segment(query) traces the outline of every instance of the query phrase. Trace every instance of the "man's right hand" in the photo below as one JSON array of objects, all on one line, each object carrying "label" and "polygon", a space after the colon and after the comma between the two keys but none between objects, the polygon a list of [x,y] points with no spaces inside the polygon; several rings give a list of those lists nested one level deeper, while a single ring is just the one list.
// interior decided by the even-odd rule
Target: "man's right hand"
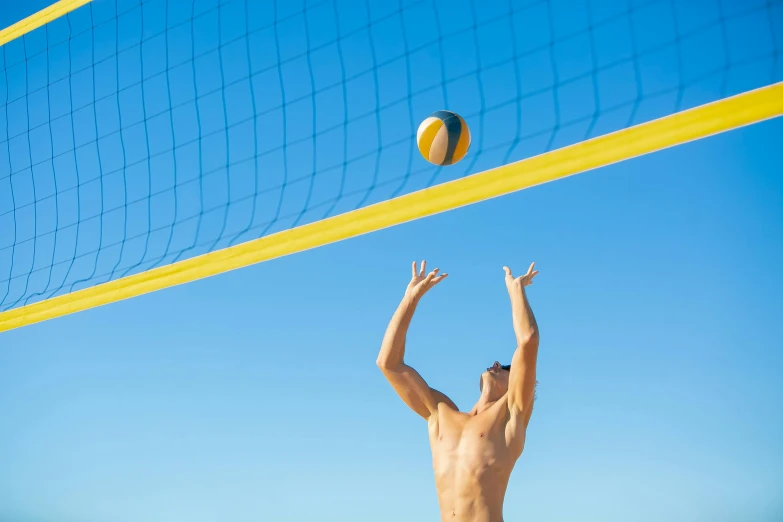
[{"label": "man's right hand", "polygon": [[426,266],[426,261],[422,261],[420,270],[418,270],[415,260],[412,265],[412,278],[406,289],[405,296],[417,300],[434,286],[447,277],[448,274],[438,275],[439,269],[435,269],[425,276]]}]

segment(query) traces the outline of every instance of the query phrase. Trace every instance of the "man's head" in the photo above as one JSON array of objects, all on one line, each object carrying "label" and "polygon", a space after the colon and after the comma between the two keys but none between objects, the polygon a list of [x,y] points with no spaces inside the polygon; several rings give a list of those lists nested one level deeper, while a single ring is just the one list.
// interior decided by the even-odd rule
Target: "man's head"
[{"label": "man's head", "polygon": [[511,365],[502,365],[495,360],[494,364],[481,374],[480,383],[480,390],[482,394],[485,394],[495,399],[500,397],[506,393],[508,389]]}]

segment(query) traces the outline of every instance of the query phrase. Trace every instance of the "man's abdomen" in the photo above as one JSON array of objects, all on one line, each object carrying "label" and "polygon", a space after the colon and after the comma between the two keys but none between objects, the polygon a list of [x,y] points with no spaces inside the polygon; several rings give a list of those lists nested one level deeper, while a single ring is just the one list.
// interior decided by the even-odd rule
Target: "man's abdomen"
[{"label": "man's abdomen", "polygon": [[436,483],[441,511],[441,517],[443,521],[457,522],[502,522],[502,512],[503,502],[508,481],[508,475],[504,470],[479,469],[456,465],[450,469],[451,473],[439,473],[436,468]]}]

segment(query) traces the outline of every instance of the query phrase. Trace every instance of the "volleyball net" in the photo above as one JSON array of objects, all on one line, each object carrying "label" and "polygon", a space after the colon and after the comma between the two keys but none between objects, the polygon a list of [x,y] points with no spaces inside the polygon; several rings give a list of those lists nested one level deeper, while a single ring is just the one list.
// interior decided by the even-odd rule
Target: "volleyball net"
[{"label": "volleyball net", "polygon": [[[366,233],[756,122],[783,114],[783,0],[593,0],[575,3],[562,0],[495,1],[251,0],[63,0],[0,33],[0,331],[90,308]],[[458,112],[470,126],[473,142],[466,158],[452,167],[434,167],[419,155],[415,140],[418,123],[439,108]]]}]

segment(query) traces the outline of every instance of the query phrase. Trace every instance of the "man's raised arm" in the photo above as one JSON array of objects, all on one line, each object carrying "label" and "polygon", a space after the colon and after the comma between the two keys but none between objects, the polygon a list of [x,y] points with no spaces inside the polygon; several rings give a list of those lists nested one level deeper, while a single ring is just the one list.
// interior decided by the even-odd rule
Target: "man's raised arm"
[{"label": "man's raised arm", "polygon": [[513,325],[517,344],[512,360],[509,380],[508,405],[511,414],[511,418],[507,430],[507,443],[512,444],[524,444],[525,431],[532,412],[536,382],[536,369],[539,340],[538,328],[527,298],[524,287],[530,285],[538,271],[534,270],[535,263],[533,263],[526,274],[517,278],[513,277],[509,268],[503,267],[506,273],[505,280],[511,301]]},{"label": "man's raised arm", "polygon": [[407,331],[419,300],[427,291],[445,278],[448,274],[438,275],[438,268],[425,276],[426,261],[422,261],[421,271],[417,270],[415,261],[412,266],[412,277],[402,301],[394,314],[386,331],[376,363],[399,396],[415,412],[427,420],[436,411],[438,403],[445,402],[457,410],[455,405],[443,394],[429,387],[422,377],[412,368],[404,363],[404,354]]}]

